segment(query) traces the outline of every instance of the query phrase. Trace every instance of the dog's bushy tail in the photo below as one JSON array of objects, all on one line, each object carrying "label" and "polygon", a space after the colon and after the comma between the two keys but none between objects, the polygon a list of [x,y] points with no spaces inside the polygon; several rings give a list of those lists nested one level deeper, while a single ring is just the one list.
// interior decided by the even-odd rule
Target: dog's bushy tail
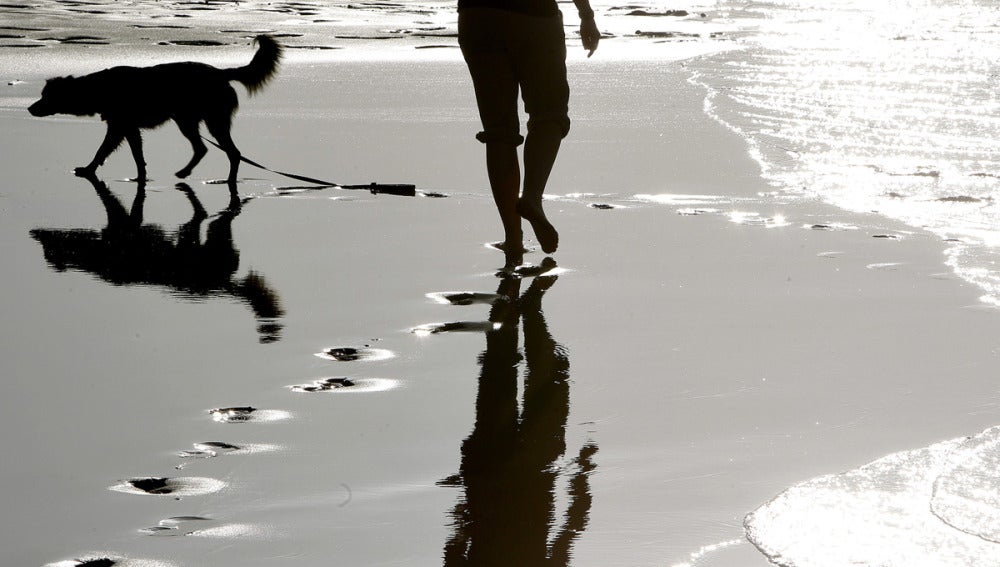
[{"label": "dog's bushy tail", "polygon": [[255,42],[258,46],[258,50],[248,65],[242,67],[227,69],[227,79],[241,82],[252,96],[265,86],[276,73],[284,50],[272,37],[265,35],[260,35],[255,38]]}]

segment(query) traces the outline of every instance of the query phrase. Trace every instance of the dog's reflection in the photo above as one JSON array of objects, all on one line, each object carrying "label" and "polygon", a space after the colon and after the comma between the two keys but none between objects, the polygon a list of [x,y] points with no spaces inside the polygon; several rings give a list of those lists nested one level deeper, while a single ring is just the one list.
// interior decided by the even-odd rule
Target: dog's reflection
[{"label": "dog's reflection", "polygon": [[[591,500],[588,476],[596,468],[592,458],[598,447],[592,443],[583,446],[571,463],[561,463],[566,450],[565,431],[569,408],[569,362],[566,350],[551,337],[541,307],[543,294],[555,283],[556,277],[544,275],[535,278],[520,298],[520,277],[504,277],[497,292],[503,299],[493,304],[490,320],[501,325],[486,335],[487,346],[480,358],[481,368],[474,429],[462,446],[461,472],[441,483],[464,488],[464,497],[452,511],[453,533],[443,552],[446,566],[568,566],[573,545],[588,523]],[[558,518],[556,486],[559,474],[568,474],[568,494],[559,501],[568,503],[562,520]],[[522,403],[518,403],[518,368],[523,360],[525,365]],[[523,358],[518,348],[519,322],[524,334]]]},{"label": "dog's reflection", "polygon": [[33,229],[30,235],[42,245],[47,263],[56,271],[75,270],[91,273],[114,285],[144,285],[161,287],[184,298],[197,300],[217,296],[233,298],[251,307],[256,320],[259,342],[267,343],[279,340],[283,325],[279,319],[284,315],[278,296],[261,275],[251,271],[243,277],[236,277],[240,255],[233,242],[232,222],[240,214],[243,203],[231,187],[229,205],[209,223],[204,241],[201,237],[201,227],[208,215],[190,187],[182,182],[176,188],[185,193],[193,209],[193,217],[172,233],[157,225],[142,222],[146,188],[140,181],[131,208],[127,210],[105,183],[93,176],[83,176],[91,183],[107,212],[107,226],[101,230],[87,229]]}]

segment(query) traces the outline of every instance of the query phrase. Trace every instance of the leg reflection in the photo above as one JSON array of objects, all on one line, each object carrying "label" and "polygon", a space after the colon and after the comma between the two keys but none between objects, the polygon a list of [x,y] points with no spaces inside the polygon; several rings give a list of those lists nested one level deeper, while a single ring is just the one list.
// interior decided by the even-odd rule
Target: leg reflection
[{"label": "leg reflection", "polygon": [[[480,358],[481,370],[474,429],[462,446],[461,472],[453,481],[464,488],[464,499],[453,509],[454,533],[445,546],[445,565],[524,565],[569,565],[572,544],[587,525],[591,502],[587,476],[595,468],[591,458],[597,445],[585,445],[569,470],[573,475],[569,482],[569,505],[562,522],[555,509],[558,465],[566,450],[565,431],[569,408],[569,362],[566,350],[551,337],[541,307],[543,295],[556,282],[556,276],[536,277],[527,290],[520,295],[520,278],[503,278],[497,293],[508,300],[495,302],[490,319],[502,325],[486,335],[487,346]],[[525,361],[523,400],[518,400],[518,366]],[[519,347],[519,328],[523,333],[523,358]]]}]

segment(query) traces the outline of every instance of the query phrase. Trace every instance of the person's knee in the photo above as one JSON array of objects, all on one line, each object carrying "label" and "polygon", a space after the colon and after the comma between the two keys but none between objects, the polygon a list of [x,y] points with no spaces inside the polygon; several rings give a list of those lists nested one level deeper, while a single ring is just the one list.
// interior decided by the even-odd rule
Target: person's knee
[{"label": "person's knee", "polygon": [[524,141],[524,137],[517,131],[512,131],[501,129],[490,129],[479,132],[475,136],[478,141],[485,144],[510,145],[516,147],[521,145]]},{"label": "person's knee", "polygon": [[533,134],[550,133],[557,135],[561,138],[565,138],[569,134],[571,123],[570,118],[565,114],[550,114],[552,115],[531,116],[528,121],[527,127],[529,135]]}]

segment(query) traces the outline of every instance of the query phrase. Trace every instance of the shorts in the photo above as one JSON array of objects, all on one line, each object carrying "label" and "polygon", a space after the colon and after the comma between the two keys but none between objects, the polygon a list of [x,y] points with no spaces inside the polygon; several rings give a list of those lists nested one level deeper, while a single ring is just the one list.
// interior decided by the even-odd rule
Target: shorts
[{"label": "shorts", "polygon": [[542,123],[557,123],[564,138],[571,128],[568,113],[569,89],[566,70],[566,43],[561,12],[549,17],[530,16],[492,8],[470,7],[459,11],[459,44],[472,77],[483,130],[475,136],[480,142],[520,145],[524,139],[521,135],[517,101],[519,90],[528,118],[527,131]]}]

